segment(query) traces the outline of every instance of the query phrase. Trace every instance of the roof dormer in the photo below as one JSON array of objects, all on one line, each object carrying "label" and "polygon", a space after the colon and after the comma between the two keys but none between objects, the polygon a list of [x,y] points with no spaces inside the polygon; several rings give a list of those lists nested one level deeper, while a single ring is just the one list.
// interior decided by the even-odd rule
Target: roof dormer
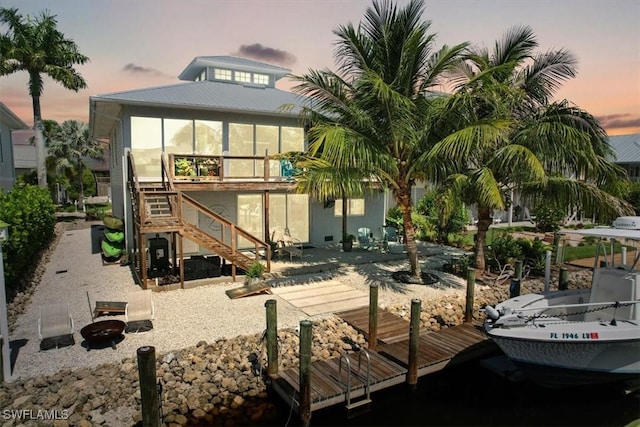
[{"label": "roof dormer", "polygon": [[178,77],[180,80],[193,81],[212,81],[268,87],[275,87],[275,82],[290,73],[292,70],[244,58],[229,56],[200,56],[194,58],[190,64],[186,67]]}]

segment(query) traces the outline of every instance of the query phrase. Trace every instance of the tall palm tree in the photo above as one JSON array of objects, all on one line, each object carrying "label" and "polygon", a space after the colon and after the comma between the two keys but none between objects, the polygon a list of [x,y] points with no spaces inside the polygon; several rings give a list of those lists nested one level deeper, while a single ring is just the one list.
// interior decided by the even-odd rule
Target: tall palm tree
[{"label": "tall palm tree", "polygon": [[302,114],[310,125],[308,154],[340,171],[352,170],[362,177],[379,182],[390,189],[403,214],[406,242],[411,273],[415,278],[419,278],[418,254],[411,214],[412,207],[411,190],[415,180],[424,176],[418,160],[423,156],[432,141],[430,131],[430,109],[434,97],[429,95],[438,87],[445,72],[454,67],[465,44],[434,50],[435,35],[429,34],[430,22],[421,20],[424,7],[423,0],[412,0],[399,9],[391,1],[379,0],[366,10],[364,20],[356,27],[352,24],[338,27],[334,32],[338,39],[334,53],[338,71],[322,70],[310,70],[307,74],[294,77],[297,83],[293,91],[307,98],[308,103]]},{"label": "tall palm tree", "polygon": [[478,214],[475,259],[476,268],[482,271],[485,267],[484,251],[487,231],[492,221],[491,215],[494,209],[505,210],[508,192],[514,190],[526,196],[541,195],[547,203],[568,206],[576,205],[593,212],[598,211],[608,216],[628,212],[629,206],[618,197],[624,172],[609,160],[611,152],[605,132],[589,113],[565,101],[552,102],[553,95],[563,82],[576,75],[575,58],[565,49],[538,54],[534,52],[538,44],[533,31],[527,27],[519,27],[508,31],[503,39],[495,43],[493,50],[470,48],[454,76],[454,81],[458,83],[457,92],[444,100],[441,118],[442,132],[447,135],[433,147],[428,157],[436,179],[452,197],[459,194],[467,204],[477,204]]},{"label": "tall palm tree", "polygon": [[7,75],[20,71],[26,71],[29,75],[29,93],[32,98],[36,149],[38,183],[42,188],[47,186],[43,129],[40,101],[44,87],[43,74],[48,76],[68,89],[76,91],[87,87],[86,82],[72,66],[85,63],[90,59],[79,52],[78,46],[72,39],[66,38],[57,28],[57,21],[55,17],[45,12],[34,18],[27,16],[26,18],[19,14],[17,8],[1,8],[0,13],[0,23],[7,25],[7,32],[0,35],[0,76]]},{"label": "tall palm tree", "polygon": [[82,210],[84,195],[83,171],[86,166],[84,160],[88,158],[98,160],[102,159],[106,148],[98,141],[89,138],[89,131],[87,125],[77,120],[67,120],[61,124],[60,130],[50,145],[50,153],[57,158],[56,164],[63,170],[73,169],[79,181],[79,202],[78,207]]}]

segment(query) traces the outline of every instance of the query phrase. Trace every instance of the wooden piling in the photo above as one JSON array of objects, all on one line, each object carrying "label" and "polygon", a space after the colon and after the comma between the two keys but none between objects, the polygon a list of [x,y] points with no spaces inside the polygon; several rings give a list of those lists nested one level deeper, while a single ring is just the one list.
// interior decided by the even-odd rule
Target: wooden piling
[{"label": "wooden piling", "polygon": [[268,362],[267,372],[269,376],[274,376],[278,374],[278,353],[277,330],[277,307],[276,300],[270,299],[265,302],[267,327],[266,331],[267,349],[267,364]]},{"label": "wooden piling", "polygon": [[515,263],[515,278],[519,280],[522,280],[523,260],[517,260]]},{"label": "wooden piling", "polygon": [[567,290],[568,288],[568,269],[563,267],[562,266],[559,270],[559,276],[558,289],[561,290]]},{"label": "wooden piling", "polygon": [[420,325],[421,303],[420,299],[412,299],[411,304],[411,312],[409,336],[409,351],[408,360],[407,383],[412,391],[417,388],[418,372],[418,348],[420,332]]},{"label": "wooden piling", "polygon": [[372,350],[376,350],[377,340],[378,310],[378,284],[370,284],[369,315],[369,329],[368,348]]},{"label": "wooden piling", "polygon": [[142,423],[143,427],[158,427],[160,424],[159,399],[156,377],[156,366],[155,347],[151,346],[144,346],[137,349],[137,358],[139,375],[139,379],[141,395],[141,405]]},{"label": "wooden piling", "polygon": [[467,282],[466,293],[465,316],[465,322],[472,322],[473,320],[474,297],[475,291],[475,274],[476,272],[474,268],[470,267],[467,270]]},{"label": "wooden piling", "polygon": [[299,409],[299,415],[303,427],[309,427],[311,418],[311,387],[310,383],[311,375],[311,355],[312,333],[312,322],[309,320],[302,320],[300,323],[300,337],[299,352],[300,356],[299,375],[300,392]]}]

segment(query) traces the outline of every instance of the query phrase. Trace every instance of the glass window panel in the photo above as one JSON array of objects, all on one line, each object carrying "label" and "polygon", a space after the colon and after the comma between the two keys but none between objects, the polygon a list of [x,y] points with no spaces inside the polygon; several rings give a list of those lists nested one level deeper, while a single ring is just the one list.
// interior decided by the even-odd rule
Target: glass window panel
[{"label": "glass window panel", "polygon": [[251,82],[251,73],[247,72],[235,71],[234,74],[234,80],[240,82],[244,82],[248,83]]},{"label": "glass window panel", "polygon": [[230,80],[232,79],[232,75],[231,70],[224,69],[220,69],[216,68],[214,72],[214,75],[215,79],[222,80]]},{"label": "glass window panel", "polygon": [[193,120],[164,119],[164,150],[166,153],[189,154],[193,153]]},{"label": "glass window panel", "polygon": [[268,154],[274,154],[278,153],[278,142],[279,138],[278,133],[278,126],[274,126],[256,125],[256,151],[255,151],[258,156],[261,156],[268,152]]},{"label": "glass window panel", "polygon": [[297,127],[281,127],[281,152],[298,151],[304,151],[304,132],[303,128]]},{"label": "glass window panel", "polygon": [[131,117],[131,150],[134,157],[136,172],[140,178],[159,178],[161,173],[161,167],[160,167],[162,148],[162,121],[160,118],[138,117]]},{"label": "glass window panel", "polygon": [[[364,199],[347,199],[347,216],[364,216],[365,212],[365,203]],[[334,206],[334,216],[338,217],[342,217],[342,199],[336,199]]]},{"label": "glass window panel", "polygon": [[195,153],[197,154],[222,155],[222,122],[213,121],[195,120]]},{"label": "glass window panel", "polygon": [[269,85],[269,76],[264,74],[259,74],[255,73],[257,74],[253,74],[253,82],[257,84]]},{"label": "glass window panel", "polygon": [[[240,194],[237,196],[238,216],[238,225],[245,230],[258,238],[262,239],[264,237],[263,224],[263,199],[261,194]],[[241,248],[253,247],[253,244],[246,239],[241,237],[238,240],[238,247]]]},{"label": "glass window panel", "polygon": [[272,233],[275,228],[280,227],[283,229],[287,227],[287,205],[286,194],[269,194],[269,225]]},{"label": "glass window panel", "polygon": [[[253,124],[245,124],[229,123],[229,154],[232,156],[254,156]],[[245,160],[229,160],[229,167],[228,176],[233,177],[250,177],[254,176],[254,161],[249,159]]]},{"label": "glass window panel", "polygon": [[303,242],[309,242],[309,197],[305,194],[287,194],[287,227],[289,229],[291,236]]}]

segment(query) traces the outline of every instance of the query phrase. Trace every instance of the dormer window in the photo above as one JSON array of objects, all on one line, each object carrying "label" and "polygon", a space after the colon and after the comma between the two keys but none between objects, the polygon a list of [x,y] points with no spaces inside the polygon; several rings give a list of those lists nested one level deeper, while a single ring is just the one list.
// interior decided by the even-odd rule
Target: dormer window
[{"label": "dormer window", "polygon": [[214,75],[215,79],[220,80],[232,80],[232,71],[227,69],[225,69],[215,68],[214,73]]},{"label": "dormer window", "polygon": [[269,83],[269,76],[265,74],[261,74],[255,73],[253,75],[253,83],[258,84],[264,85],[268,85]]},{"label": "dormer window", "polygon": [[206,80],[206,69],[205,69],[196,77],[194,81],[202,81]]},{"label": "dormer window", "polygon": [[234,74],[234,80],[238,82],[246,83],[250,83],[251,81],[251,73],[247,72],[235,71]]}]

